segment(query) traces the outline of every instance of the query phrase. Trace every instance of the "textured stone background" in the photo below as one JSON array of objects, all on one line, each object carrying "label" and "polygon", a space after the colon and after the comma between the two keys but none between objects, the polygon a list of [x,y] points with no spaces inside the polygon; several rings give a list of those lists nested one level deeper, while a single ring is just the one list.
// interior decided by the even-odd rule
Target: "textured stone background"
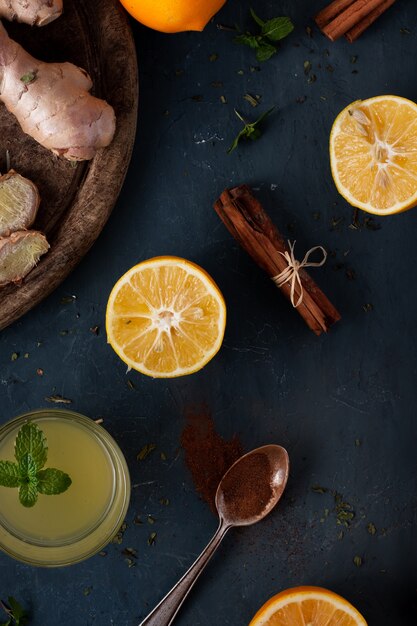
[{"label": "textured stone background", "polygon": [[[195,493],[178,445],[186,409],[196,403],[207,403],[223,436],[238,432],[246,449],[274,441],[287,447],[293,464],[288,490],[278,510],[259,526],[231,533],[177,619],[178,626],[243,626],[268,597],[283,588],[300,584],[324,585],[348,597],[374,626],[407,626],[416,622],[416,421],[415,412],[417,360],[415,269],[417,262],[416,211],[370,223],[359,230],[351,230],[352,210],[338,195],[330,177],[327,144],[333,117],[352,100],[390,92],[417,100],[415,0],[401,0],[353,46],[344,41],[332,44],[318,33],[311,19],[326,1],[230,0],[204,32],[168,36],[134,25],[141,77],[140,116],[136,147],[126,183],[112,217],[93,249],[64,285],[35,310],[0,335],[0,401],[2,422],[24,411],[49,406],[44,397],[57,393],[73,400],[71,408],[95,418],[100,416],[127,456],[134,486],[123,545],[110,545],[105,557],[97,556],[80,565],[56,571],[32,569],[0,555],[0,596],[14,595],[32,608],[32,626],[135,626],[187,568],[213,533],[217,522]],[[222,351],[201,373],[184,379],[155,381],[130,373],[106,344],[103,316],[109,291],[118,277],[136,262],[161,253],[184,256],[204,266],[219,284],[227,300],[229,321]],[[213,211],[211,204],[224,187],[245,182],[253,185],[282,231],[296,240],[299,252],[321,243],[334,253],[324,268],[315,271],[315,277],[342,312],[343,320],[325,337],[315,338],[267,279],[233,241]],[[290,14],[297,26],[278,54],[258,70],[252,51],[234,44],[232,33],[217,30],[216,23],[250,25],[248,14],[250,3],[262,17]],[[225,151],[240,128],[233,107],[252,119],[274,104],[277,108],[266,124],[264,137],[228,156]],[[338,491],[357,514],[341,540],[332,495],[312,492],[314,484]],[[140,465],[135,458],[144,443],[155,442],[159,448]],[[137,566],[129,568],[121,551],[126,546],[138,550]],[[261,104],[254,110],[243,98],[245,93],[261,95]],[[148,546],[148,536],[157,531],[156,545]],[[138,513],[146,522],[139,527],[132,523]],[[360,569],[352,562],[356,554],[364,559]],[[75,302],[62,304],[63,297],[77,295]],[[157,520],[152,527],[146,523],[148,513]],[[367,532],[369,522],[377,528],[375,536]],[[308,76],[304,73],[304,61],[312,63]],[[160,505],[160,498],[169,498],[169,506]],[[89,330],[98,324],[98,337]]]}]

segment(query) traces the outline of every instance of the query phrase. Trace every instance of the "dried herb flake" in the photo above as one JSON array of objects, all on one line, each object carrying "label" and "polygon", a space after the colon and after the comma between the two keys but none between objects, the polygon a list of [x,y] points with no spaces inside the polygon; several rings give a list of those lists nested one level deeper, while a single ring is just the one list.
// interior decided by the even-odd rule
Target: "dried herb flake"
[{"label": "dried herb flake", "polygon": [[255,97],[248,93],[246,93],[243,97],[251,106],[255,108],[256,107],[259,105],[261,97],[259,95],[255,96]]},{"label": "dried herb flake", "polygon": [[146,459],[156,448],[156,444],[152,443],[148,444],[145,444],[137,455],[137,457],[136,457],[138,461],[142,461]]},{"label": "dried herb flake", "polygon": [[315,493],[324,494],[328,492],[328,489],[324,487],[317,485],[315,485],[311,487],[311,490]]},{"label": "dried herb flake", "polygon": [[152,532],[149,536],[148,541],[148,545],[151,546],[155,544],[156,542],[157,533],[156,532]]},{"label": "dried herb flake", "polygon": [[77,296],[75,295],[69,295],[71,296],[66,296],[62,297],[60,302],[63,304],[67,304],[72,303],[77,299]]},{"label": "dried herb flake", "polygon": [[372,303],[365,303],[362,307],[364,311],[365,312],[367,313],[372,311],[374,307],[373,307]]},{"label": "dried herb flake", "polygon": [[112,543],[120,545],[123,541],[124,534],[127,528],[127,523],[125,522],[124,521],[118,532],[112,539]]},{"label": "dried herb flake", "polygon": [[37,70],[33,71],[28,72],[20,77],[21,82],[26,86],[32,83],[36,80],[37,76]]},{"label": "dried herb flake", "polygon": [[51,403],[60,404],[72,404],[72,400],[64,397],[60,395],[51,395],[51,396],[44,397],[46,401]]}]

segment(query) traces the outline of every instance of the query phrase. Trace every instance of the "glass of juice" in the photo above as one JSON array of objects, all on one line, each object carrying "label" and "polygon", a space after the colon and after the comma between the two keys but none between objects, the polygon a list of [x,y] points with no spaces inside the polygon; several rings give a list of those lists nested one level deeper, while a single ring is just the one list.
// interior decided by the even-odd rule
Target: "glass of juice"
[{"label": "glass of juice", "polygon": [[105,429],[90,419],[74,412],[63,410],[40,410],[22,415],[0,427],[0,460],[16,464],[15,445],[17,436],[25,424],[35,424],[46,438],[47,452],[46,468],[58,468],[70,477],[70,486],[63,492],[56,495],[37,494],[35,504],[29,507],[23,506],[19,499],[19,489],[0,486],[0,549],[12,557],[32,565],[51,567],[67,565],[81,561],[99,552],[115,536],[123,522],[128,508],[130,496],[130,479],[125,459],[118,445]]}]

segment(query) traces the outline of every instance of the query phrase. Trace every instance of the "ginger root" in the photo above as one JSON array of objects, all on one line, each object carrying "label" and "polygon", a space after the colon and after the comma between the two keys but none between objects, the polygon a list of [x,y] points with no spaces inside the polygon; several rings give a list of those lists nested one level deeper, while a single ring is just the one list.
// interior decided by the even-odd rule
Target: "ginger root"
[{"label": "ginger root", "polygon": [[36,266],[41,256],[48,251],[49,245],[44,235],[36,231],[17,231],[8,237],[0,239],[0,287],[1,287],[11,282],[18,283]]},{"label": "ginger root", "polygon": [[37,188],[34,183],[28,179],[23,177],[13,170],[11,170],[6,174],[0,177],[0,237],[8,237],[12,232],[29,228],[34,222],[40,202],[40,196]]},{"label": "ginger root", "polygon": [[16,117],[24,132],[31,136],[43,146],[58,155],[73,161],[89,160],[94,157],[97,150],[110,145],[115,131],[115,116],[113,108],[106,102],[91,95],[92,81],[86,71],[70,63],[46,63],[35,59],[10,38],[0,22],[0,99]]},{"label": "ginger root", "polygon": [[62,13],[63,9],[63,4],[62,0],[0,0],[0,18],[4,18],[10,21],[16,20],[16,21],[32,25],[42,26],[47,24],[59,17]]}]

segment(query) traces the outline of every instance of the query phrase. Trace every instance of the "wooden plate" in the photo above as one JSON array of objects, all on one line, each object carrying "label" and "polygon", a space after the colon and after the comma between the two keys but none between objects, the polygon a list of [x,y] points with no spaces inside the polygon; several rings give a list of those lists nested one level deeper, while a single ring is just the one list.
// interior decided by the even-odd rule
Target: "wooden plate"
[{"label": "wooden plate", "polygon": [[42,28],[31,28],[25,25],[4,23],[11,37],[20,42],[33,56],[46,61],[70,61],[86,69],[94,81],[93,94],[105,99],[114,107],[117,118],[116,135],[111,145],[97,154],[92,161],[79,164],[75,167],[67,161],[54,156],[22,132],[14,117],[0,103],[0,169],[3,174],[6,170],[6,149],[10,154],[11,167],[35,182],[39,189],[42,201],[34,228],[41,230],[46,234],[51,248],[20,286],[10,285],[0,288],[0,329],[15,321],[54,290],[75,267],[95,241],[106,222],[118,197],[129,163],[135,138],[138,97],[138,76],[135,46],[126,16],[117,0],[64,0],[65,13],[54,22]]}]

